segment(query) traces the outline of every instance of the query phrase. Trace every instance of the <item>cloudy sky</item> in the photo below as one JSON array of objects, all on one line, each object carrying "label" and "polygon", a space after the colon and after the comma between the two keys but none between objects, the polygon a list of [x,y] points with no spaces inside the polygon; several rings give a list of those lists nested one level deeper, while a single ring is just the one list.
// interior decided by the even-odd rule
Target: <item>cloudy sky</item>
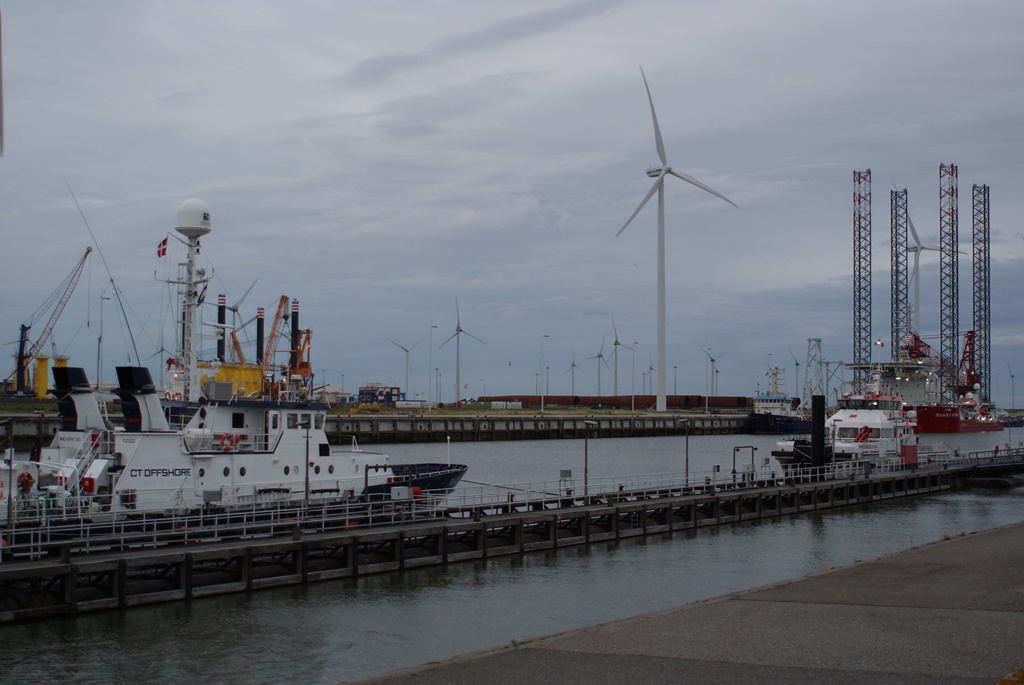
[{"label": "cloudy sky", "polygon": [[[1022,136],[1024,4],[1017,2],[702,2],[654,0],[535,1],[206,2],[3,0],[4,157],[0,161],[0,221],[4,240],[0,315],[10,356],[22,322],[41,332],[49,315],[48,302],[89,245],[98,247],[53,334],[57,351],[94,374],[102,323],[104,378],[137,352],[159,377],[160,347],[172,347],[171,301],[159,278],[171,274],[184,251],[173,242],[170,257],[158,260],[155,245],[173,230],[179,203],[195,196],[211,206],[214,231],[203,240],[203,263],[216,274],[210,290],[238,302],[245,321],[261,306],[272,312],[282,294],[301,301],[301,326],[313,328],[313,366],[321,378],[353,389],[368,381],[405,386],[405,353],[389,340],[413,347],[408,393],[424,398],[432,382],[447,402],[454,398],[455,348],[456,300],[465,332],[461,347],[462,396],[534,393],[544,365],[550,394],[597,394],[599,350],[613,364],[613,318],[620,342],[619,393],[640,392],[656,359],[656,205],[652,200],[620,237],[614,236],[650,186],[644,170],[658,161],[640,66],[649,82],[670,163],[732,199],[739,209],[681,181],[667,184],[668,392],[703,394],[708,390],[708,351],[717,358],[719,394],[751,396],[770,364],[782,366],[791,393],[804,369],[808,338],[821,338],[825,360],[852,360],[852,171],[871,168],[873,179],[873,338],[889,336],[889,190],[907,187],[911,215],[925,243],[938,243],[939,164],[955,163],[960,171],[961,329],[971,327],[971,185],[989,184],[992,210],[992,388],[998,405],[1011,405],[1010,370],[1024,372]],[[937,345],[938,258],[922,257],[922,333]],[[601,392],[613,392],[612,371],[601,368]],[[239,335],[254,356],[254,325]],[[123,295],[124,317],[109,285],[112,278]]]}]

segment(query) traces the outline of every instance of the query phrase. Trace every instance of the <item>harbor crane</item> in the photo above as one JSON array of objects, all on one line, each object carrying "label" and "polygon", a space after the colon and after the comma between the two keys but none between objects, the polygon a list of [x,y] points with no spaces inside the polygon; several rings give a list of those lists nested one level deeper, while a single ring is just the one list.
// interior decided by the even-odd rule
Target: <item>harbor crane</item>
[{"label": "harbor crane", "polygon": [[42,332],[30,349],[26,353],[25,349],[28,343],[28,335],[31,325],[22,324],[20,328],[19,344],[16,370],[12,375],[16,376],[16,393],[21,394],[26,394],[26,379],[28,367],[38,354],[50,336],[55,325],[77,285],[87,259],[93,248],[88,246],[85,252],[65,282],[61,295]]}]

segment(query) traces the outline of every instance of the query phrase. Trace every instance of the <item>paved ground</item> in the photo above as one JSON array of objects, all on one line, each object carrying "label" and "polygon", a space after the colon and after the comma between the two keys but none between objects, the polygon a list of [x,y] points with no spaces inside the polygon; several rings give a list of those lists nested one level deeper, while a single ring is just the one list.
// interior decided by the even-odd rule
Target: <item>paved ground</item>
[{"label": "paved ground", "polygon": [[520,685],[527,683],[618,685],[625,683],[920,683],[990,684],[1013,675],[1005,682],[1024,683],[1024,523],[937,543],[850,567],[663,611],[576,630],[428,664],[358,682],[366,684],[423,685],[457,684]]}]

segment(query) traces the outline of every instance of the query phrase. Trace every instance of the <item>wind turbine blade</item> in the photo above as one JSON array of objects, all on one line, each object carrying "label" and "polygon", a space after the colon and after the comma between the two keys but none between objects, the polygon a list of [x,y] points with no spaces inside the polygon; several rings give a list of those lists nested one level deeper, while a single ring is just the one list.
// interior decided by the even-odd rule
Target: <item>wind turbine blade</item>
[{"label": "wind turbine blade", "polygon": [[640,69],[649,101],[651,111],[657,151],[661,162],[663,166],[667,165],[667,160],[659,125],[656,115],[652,97],[646,77],[641,66]]},{"label": "wind turbine blade", "polygon": [[457,320],[457,330],[462,328],[461,327],[460,316],[459,309],[458,300],[457,296],[455,302],[456,300]]},{"label": "wind turbine blade", "polygon": [[623,232],[651,198],[655,194],[662,183],[665,173],[664,167],[656,179],[648,192],[642,200],[637,208],[627,220],[620,230],[617,232],[615,237],[618,237]]},{"label": "wind turbine blade", "polygon": [[442,348],[443,347],[449,342],[453,339],[457,337],[460,331],[456,331],[456,332],[441,344],[438,349]]},{"label": "wind turbine blade", "polygon": [[614,318],[615,317],[611,317],[612,323],[613,324],[614,342],[613,344],[617,346],[620,345],[617,333],[617,329],[615,325]]},{"label": "wind turbine blade", "polygon": [[462,333],[477,341],[483,343],[481,344],[486,344],[484,341],[473,335],[463,330]]},{"label": "wind turbine blade", "polygon": [[427,337],[423,336],[415,343],[409,348],[409,351],[414,348]]},{"label": "wind turbine blade", "polygon": [[706,349],[702,348],[700,348],[711,361],[713,362],[714,360],[710,354]]},{"label": "wind turbine blade", "polygon": [[3,157],[4,147],[4,130],[3,107],[3,94],[2,71],[2,19],[0,19],[0,157]]},{"label": "wind turbine blade", "polygon": [[917,247],[920,249],[922,245],[915,227],[911,218],[908,211],[907,215],[908,227],[910,231],[912,237]]},{"label": "wind turbine blade", "polygon": [[249,287],[241,297],[236,302],[233,306],[230,306],[227,308],[237,313],[238,313],[239,308],[258,281],[257,278]]},{"label": "wind turbine blade", "polygon": [[738,209],[738,205],[725,196],[687,174],[673,170],[670,170],[668,173],[708,192],[723,200]]},{"label": "wind turbine blade", "polygon": [[389,338],[389,342],[390,342],[406,352],[409,352],[409,348],[407,348],[401,345],[395,341]]}]

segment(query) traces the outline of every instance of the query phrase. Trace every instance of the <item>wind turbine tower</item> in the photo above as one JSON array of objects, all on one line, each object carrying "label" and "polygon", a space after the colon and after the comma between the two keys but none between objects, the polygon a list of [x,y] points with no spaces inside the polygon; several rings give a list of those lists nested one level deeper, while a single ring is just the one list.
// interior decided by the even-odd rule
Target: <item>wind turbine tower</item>
[{"label": "wind turbine tower", "polygon": [[443,347],[454,338],[456,342],[456,364],[455,387],[455,402],[457,406],[461,404],[460,358],[460,343],[461,335],[466,335],[482,344],[486,343],[462,328],[457,297],[456,299],[457,324],[455,331],[440,347]]},{"label": "wind turbine tower", "polygon": [[668,164],[663,142],[650,91],[645,75],[641,66],[641,72],[647,94],[651,112],[657,151],[661,165],[647,169],[647,175],[655,179],[653,184],[636,209],[616,235],[616,237],[623,232],[656,192],[658,196],[657,267],[657,356],[658,360],[657,369],[656,411],[663,412],[667,410],[666,389],[666,321],[665,288],[665,240],[664,217],[664,183],[666,176],[671,175],[704,190],[737,207],[731,200],[687,174],[675,170]]},{"label": "wind turbine tower", "polygon": [[409,376],[411,367],[410,354],[411,350],[417,346],[425,338],[421,337],[416,343],[408,347],[403,346],[390,338],[388,340],[405,352],[405,384],[402,389],[407,393],[406,398],[410,390],[409,385]]},{"label": "wind turbine tower", "polygon": [[617,397],[619,395],[618,384],[618,351],[619,347],[624,347],[624,348],[632,351],[633,349],[621,343],[618,338],[616,325],[613,317],[612,319],[614,337],[613,346],[614,370],[614,390],[613,395]]}]

